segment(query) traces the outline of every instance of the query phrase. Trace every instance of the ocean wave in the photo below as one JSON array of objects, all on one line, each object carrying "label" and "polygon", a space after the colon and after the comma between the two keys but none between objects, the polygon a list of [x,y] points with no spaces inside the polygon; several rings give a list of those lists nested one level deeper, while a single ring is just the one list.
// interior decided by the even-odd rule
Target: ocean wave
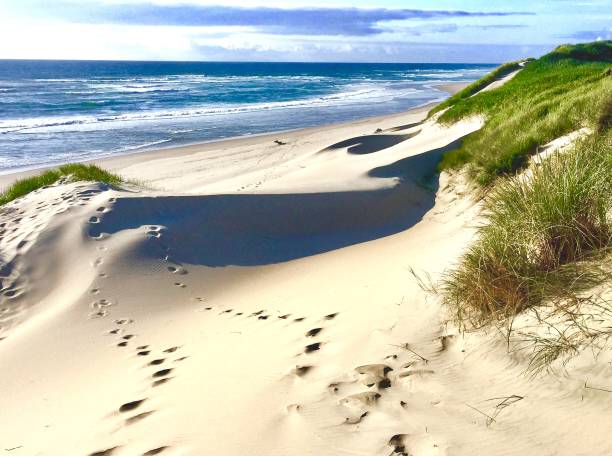
[{"label": "ocean wave", "polygon": [[418,76],[422,78],[433,78],[452,79],[465,77],[465,74],[462,72],[440,72],[438,73],[420,73]]},{"label": "ocean wave", "polygon": [[87,85],[89,89],[95,89],[92,93],[99,93],[102,91],[108,91],[117,92],[123,94],[148,93],[155,92],[164,92],[185,91],[190,89],[187,87],[176,85],[169,85],[165,86],[157,84],[156,85],[148,84],[126,84],[122,83],[110,84],[106,83],[102,84],[97,84],[91,83]]},{"label": "ocean wave", "polygon": [[175,130],[171,130],[170,133],[171,134],[178,134],[194,132],[196,130],[192,129],[179,129]]},{"label": "ocean wave", "polygon": [[133,151],[150,147],[165,143],[172,141],[172,139],[161,139],[163,140],[159,140],[146,143],[137,145],[130,146],[126,146],[120,149],[124,152],[130,151]]},{"label": "ocean wave", "polygon": [[118,114],[114,115],[83,115],[28,118],[0,120],[0,134],[14,133],[48,128],[69,127],[87,124],[114,122],[132,122],[217,115],[284,109],[316,107],[364,102],[384,102],[400,97],[406,97],[423,92],[414,88],[407,88],[396,90],[391,86],[374,84],[365,86],[359,85],[345,87],[346,91],[318,97],[295,100],[264,103],[215,105],[210,105],[180,109],[174,109],[143,111]]}]

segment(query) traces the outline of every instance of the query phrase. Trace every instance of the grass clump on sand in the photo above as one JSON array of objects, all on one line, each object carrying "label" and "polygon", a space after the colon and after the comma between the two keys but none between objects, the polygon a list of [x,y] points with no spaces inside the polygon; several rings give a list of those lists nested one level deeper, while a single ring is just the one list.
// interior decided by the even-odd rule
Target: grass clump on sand
[{"label": "grass clump on sand", "polygon": [[584,127],[601,130],[600,125],[609,125],[612,94],[612,40],[573,46],[565,45],[539,59],[529,62],[515,77],[499,88],[479,93],[473,96],[461,96],[447,100],[448,109],[439,116],[439,123],[448,124],[473,115],[482,115],[486,119],[483,128],[465,138],[461,147],[446,154],[439,165],[439,171],[466,167],[470,177],[483,186],[490,186],[498,177],[515,174],[526,166],[530,156],[537,152],[538,148],[554,139]]},{"label": "grass clump on sand", "polygon": [[73,164],[67,164],[55,169],[48,170],[39,175],[21,179],[12,184],[10,187],[0,194],[0,205],[3,205],[42,187],[54,184],[63,177],[67,178],[71,181],[93,181],[100,182],[112,185],[118,185],[124,181],[117,175],[110,173],[95,165]]},{"label": "grass clump on sand", "polygon": [[577,296],[581,291],[605,280],[606,276],[596,264],[609,254],[612,243],[612,133],[609,129],[607,134],[585,138],[569,151],[555,153],[530,169],[530,174],[516,176],[499,182],[486,197],[484,214],[485,222],[478,230],[476,242],[468,248],[457,267],[445,277],[442,287],[444,299],[454,311],[458,320],[466,326],[478,327],[489,322],[511,317],[521,311],[549,300]]}]

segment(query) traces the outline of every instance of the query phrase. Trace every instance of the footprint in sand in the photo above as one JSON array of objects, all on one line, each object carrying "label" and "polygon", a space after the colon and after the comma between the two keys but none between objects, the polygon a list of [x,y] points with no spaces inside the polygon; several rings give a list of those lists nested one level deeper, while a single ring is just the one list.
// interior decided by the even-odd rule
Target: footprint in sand
[{"label": "footprint in sand", "polygon": [[373,405],[381,398],[381,394],[377,392],[373,391],[360,392],[362,393],[353,394],[342,399],[339,403],[351,406]]},{"label": "footprint in sand", "polygon": [[367,416],[369,412],[366,411],[359,415],[355,417],[346,417],[344,423],[347,424],[352,424],[350,425],[358,424]]},{"label": "footprint in sand", "polygon": [[143,456],[151,456],[160,454],[164,451],[170,447],[166,446],[162,446],[148,451],[144,453],[143,452]]},{"label": "footprint in sand", "polygon": [[391,437],[388,443],[393,449],[391,455],[409,455],[406,451],[406,441],[408,438],[408,434],[396,434]]},{"label": "footprint in sand", "polygon": [[166,383],[172,379],[170,378],[163,378],[161,379],[156,380],[150,385],[153,387],[157,387],[162,385]]},{"label": "footprint in sand", "polygon": [[97,311],[90,314],[89,317],[93,319],[95,318],[99,318],[104,317],[108,315],[108,312],[105,310],[101,309]]},{"label": "footprint in sand", "polygon": [[295,374],[299,377],[303,377],[304,376],[314,368],[314,366],[309,365],[306,365],[302,366],[296,366],[294,370]]},{"label": "footprint in sand", "polygon": [[126,425],[130,425],[142,420],[147,417],[153,414],[155,412],[153,411],[146,411],[148,412],[143,412],[133,416],[126,419],[125,422]]},{"label": "footprint in sand", "polygon": [[315,342],[317,343],[310,344],[305,347],[304,352],[305,353],[307,354],[316,351],[320,350],[322,343],[320,342]]},{"label": "footprint in sand", "polygon": [[323,329],[324,328],[314,328],[310,330],[304,335],[307,337],[313,337],[319,334]]},{"label": "footprint in sand", "polygon": [[162,227],[156,226],[149,226],[148,229],[145,234],[148,236],[158,238],[162,237],[161,236]]},{"label": "footprint in sand", "polygon": [[167,368],[154,372],[152,375],[153,378],[157,378],[164,377],[168,376],[173,370],[172,368]]},{"label": "footprint in sand", "polygon": [[119,412],[123,413],[134,410],[142,405],[146,400],[146,398],[142,399],[136,400],[122,404],[119,408]]},{"label": "footprint in sand", "polygon": [[92,304],[92,308],[96,309],[100,309],[111,306],[112,304],[112,302],[108,300],[103,298],[95,301]]},{"label": "footprint in sand", "polygon": [[90,455],[88,456],[110,456],[120,447],[113,447],[105,450],[99,451],[93,452],[95,453],[90,453]]},{"label": "footprint in sand", "polygon": [[23,295],[23,290],[22,290],[18,288],[14,288],[3,291],[2,293],[6,298],[13,299],[19,297],[22,293]]},{"label": "footprint in sand", "polygon": [[361,382],[368,387],[376,386],[380,389],[385,389],[391,387],[391,381],[387,376],[389,372],[393,371],[392,367],[382,364],[373,364],[371,365],[366,365],[355,368],[355,371],[359,374]]},{"label": "footprint in sand", "polygon": [[185,275],[189,272],[180,266],[172,266],[172,265],[167,267],[167,270],[171,273],[181,275]]}]

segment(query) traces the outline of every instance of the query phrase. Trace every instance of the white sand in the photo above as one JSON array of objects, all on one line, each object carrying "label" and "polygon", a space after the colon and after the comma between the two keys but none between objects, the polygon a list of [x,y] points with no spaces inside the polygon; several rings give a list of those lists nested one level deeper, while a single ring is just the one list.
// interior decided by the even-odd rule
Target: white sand
[{"label": "white sand", "polygon": [[145,180],[154,189],[130,188],[121,191],[87,183],[60,185],[35,192],[1,210],[0,235],[2,290],[0,310],[0,453],[14,455],[210,455],[237,456],[414,455],[612,455],[612,393],[584,388],[584,383],[610,389],[612,368],[609,357],[579,359],[567,376],[525,377],[526,359],[509,353],[496,333],[457,335],[436,298],[421,291],[409,269],[436,276],[456,259],[472,236],[478,208],[467,195],[467,189],[443,175],[440,184],[430,178],[440,153],[480,126],[478,119],[445,128],[423,120],[424,109],[400,115],[277,135],[286,145],[277,145],[267,136],[116,159],[104,164],[128,177]]}]

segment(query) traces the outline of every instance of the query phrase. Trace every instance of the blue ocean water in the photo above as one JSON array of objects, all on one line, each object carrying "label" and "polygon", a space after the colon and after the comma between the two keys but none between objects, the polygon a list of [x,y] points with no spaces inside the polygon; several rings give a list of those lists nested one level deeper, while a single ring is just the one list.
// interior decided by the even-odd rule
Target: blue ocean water
[{"label": "blue ocean water", "polygon": [[0,174],[44,166],[151,149],[333,123],[398,112],[448,96],[434,84],[476,80],[495,65],[455,64],[248,63],[51,61],[0,60]]}]

